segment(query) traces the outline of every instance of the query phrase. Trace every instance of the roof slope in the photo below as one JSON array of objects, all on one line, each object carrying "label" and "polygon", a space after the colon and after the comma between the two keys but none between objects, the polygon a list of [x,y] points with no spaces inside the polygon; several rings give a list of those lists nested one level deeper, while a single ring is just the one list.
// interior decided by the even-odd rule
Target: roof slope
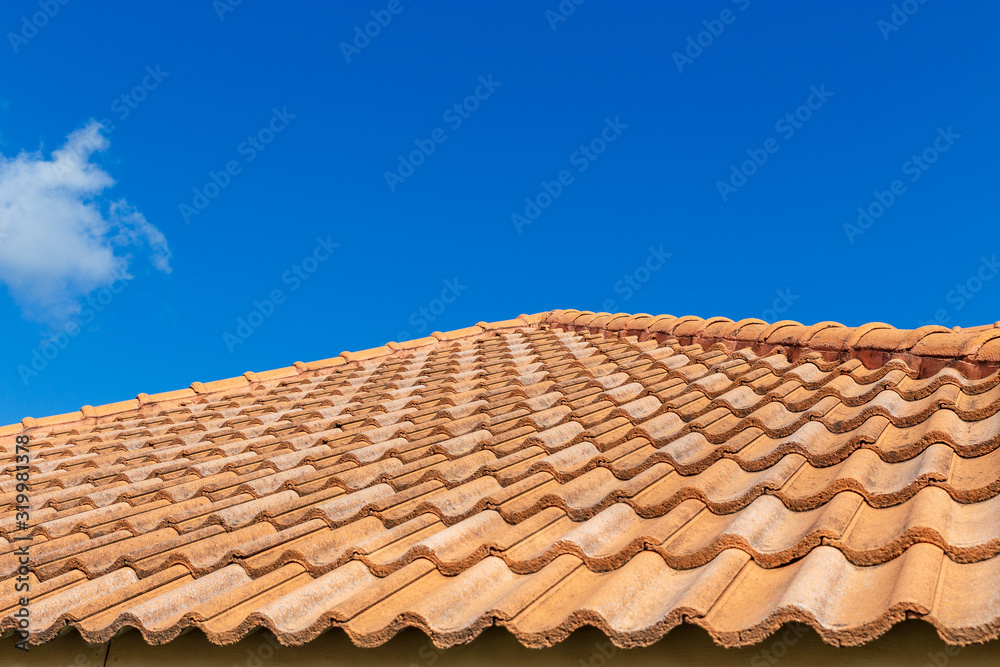
[{"label": "roof slope", "polygon": [[[379,645],[405,626],[420,626],[439,647],[471,640],[488,625],[504,625],[526,646],[550,646],[581,625],[596,625],[619,646],[648,645],[682,621],[698,624],[724,646],[757,643],[787,620],[806,621],[830,644],[863,644],[906,617],[924,617],[951,644],[987,641],[1000,632],[1000,328],[897,330],[887,325],[843,326],[552,311],[241,377],[42,419],[0,428],[0,629],[15,627],[17,549],[31,545],[31,642],[48,642],[69,623],[89,641],[106,641],[124,626],[137,627],[150,643],[167,642],[189,625],[202,629],[213,643],[231,643],[261,625],[285,643],[305,643],[332,626],[341,626],[359,646]],[[31,527],[20,531],[16,521],[15,436],[29,435]]]}]

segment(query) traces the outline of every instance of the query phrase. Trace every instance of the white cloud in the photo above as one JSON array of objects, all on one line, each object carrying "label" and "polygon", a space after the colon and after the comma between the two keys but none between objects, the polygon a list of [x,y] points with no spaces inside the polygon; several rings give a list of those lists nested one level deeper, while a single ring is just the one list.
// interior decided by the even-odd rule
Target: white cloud
[{"label": "white cloud", "polygon": [[10,158],[0,154],[0,280],[29,317],[49,321],[66,319],[80,310],[80,300],[93,290],[110,285],[116,278],[129,277],[128,268],[133,252],[145,251],[156,269],[169,273],[170,250],[162,233],[124,200],[103,199],[102,193],[115,184],[110,175],[89,159],[93,154],[107,149],[110,141],[100,133],[100,125],[92,120],[88,125],[70,134],[64,146],[52,152],[49,160],[40,152],[19,154]]}]

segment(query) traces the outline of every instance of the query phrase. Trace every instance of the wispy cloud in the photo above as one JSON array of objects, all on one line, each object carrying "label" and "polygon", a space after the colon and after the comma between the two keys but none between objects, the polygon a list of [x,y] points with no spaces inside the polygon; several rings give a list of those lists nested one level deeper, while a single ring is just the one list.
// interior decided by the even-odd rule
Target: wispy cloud
[{"label": "wispy cloud", "polygon": [[165,236],[138,211],[122,199],[110,199],[101,195],[115,183],[110,175],[90,160],[93,154],[107,149],[110,143],[95,120],[71,133],[62,147],[52,152],[49,160],[40,152],[22,152],[12,158],[0,154],[0,279],[28,317],[42,321],[62,321],[79,311],[81,298],[125,275],[131,277],[127,270],[135,252],[146,253],[155,269],[168,273],[170,253]]}]

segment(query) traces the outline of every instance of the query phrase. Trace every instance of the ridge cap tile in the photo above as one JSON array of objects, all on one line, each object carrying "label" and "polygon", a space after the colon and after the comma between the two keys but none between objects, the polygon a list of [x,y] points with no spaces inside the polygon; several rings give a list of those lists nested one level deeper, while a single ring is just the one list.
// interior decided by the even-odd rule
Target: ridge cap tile
[{"label": "ridge cap tile", "polygon": [[849,349],[857,347],[861,339],[870,332],[882,329],[896,330],[894,326],[880,322],[872,322],[860,326],[853,329],[847,338],[844,342],[844,347]]},{"label": "ridge cap tile", "polygon": [[758,342],[761,343],[773,344],[771,340],[781,329],[788,328],[793,328],[797,330],[804,328],[802,324],[796,321],[790,320],[782,320],[772,324],[763,331],[758,337]]},{"label": "ridge cap tile", "polygon": [[674,326],[671,334],[677,337],[685,336],[694,336],[702,327],[705,320],[696,316],[691,315],[677,318],[674,322]]},{"label": "ridge cap tile", "polygon": [[[724,334],[722,332],[726,326],[732,323],[732,319],[725,317],[718,316],[712,317],[702,321],[701,326],[695,333],[695,337],[704,338],[710,337],[717,338],[723,338]],[[709,329],[718,329],[718,333],[710,333]]]},{"label": "ridge cap tile", "polygon": [[646,323],[646,331],[650,333],[659,333],[670,334],[673,330],[672,324],[677,318],[672,315],[666,314],[664,315],[656,315],[652,317],[650,321]]},{"label": "ridge cap tile", "polygon": [[903,339],[896,348],[897,351],[906,351],[910,350],[926,337],[937,333],[946,334],[950,337],[956,333],[945,327],[938,325],[926,325],[913,330],[907,331]]},{"label": "ridge cap tile", "polygon": [[757,338],[757,334],[750,336],[743,334],[744,330],[750,327],[766,327],[768,323],[761,319],[757,318],[745,318],[733,323],[732,328],[727,337],[727,338],[739,341],[755,342]]}]

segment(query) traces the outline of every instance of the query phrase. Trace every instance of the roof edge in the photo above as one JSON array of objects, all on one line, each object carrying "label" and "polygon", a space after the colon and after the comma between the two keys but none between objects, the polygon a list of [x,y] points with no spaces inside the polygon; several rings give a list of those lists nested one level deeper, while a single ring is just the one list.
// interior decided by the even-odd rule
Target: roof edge
[{"label": "roof edge", "polygon": [[239,376],[208,382],[195,381],[187,388],[153,394],[139,393],[136,398],[97,406],[85,405],[75,412],[37,418],[30,416],[23,418],[21,422],[0,427],[0,437],[17,434],[38,428],[55,426],[116,415],[152,405],[176,403],[204,398],[238,389],[249,388],[258,383],[269,380],[289,378],[355,362],[362,362],[386,356],[391,356],[444,342],[475,336],[484,332],[533,326],[550,313],[545,312],[532,315],[522,314],[516,318],[494,322],[480,322],[473,326],[448,332],[436,331],[426,337],[400,343],[390,341],[381,346],[358,351],[343,351],[336,357],[310,362],[295,361],[291,366],[267,371],[247,371]]}]

